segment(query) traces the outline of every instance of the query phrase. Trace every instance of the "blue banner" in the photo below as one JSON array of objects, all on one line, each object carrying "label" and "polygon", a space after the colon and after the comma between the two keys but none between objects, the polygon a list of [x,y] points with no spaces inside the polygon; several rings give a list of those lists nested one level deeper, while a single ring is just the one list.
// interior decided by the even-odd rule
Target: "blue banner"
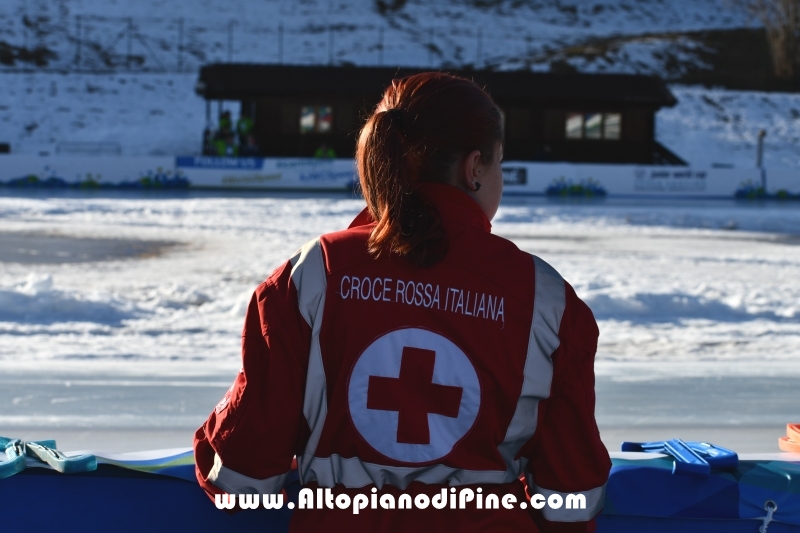
[{"label": "blue banner", "polygon": [[259,170],[264,167],[264,158],[246,157],[222,157],[200,156],[181,156],[176,158],[176,167],[181,168],[231,169],[244,170]]}]

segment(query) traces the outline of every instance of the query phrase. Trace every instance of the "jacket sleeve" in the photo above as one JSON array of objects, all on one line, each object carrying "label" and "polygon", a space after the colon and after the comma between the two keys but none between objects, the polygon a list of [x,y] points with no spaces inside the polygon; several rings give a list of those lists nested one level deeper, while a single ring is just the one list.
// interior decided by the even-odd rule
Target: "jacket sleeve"
[{"label": "jacket sleeve", "polygon": [[545,506],[540,510],[530,509],[542,533],[559,532],[591,532],[595,530],[594,518],[602,509],[606,483],[611,465],[608,453],[600,438],[595,418],[594,361],[599,331],[591,310],[576,295],[572,287],[566,283],[566,305],[559,332],[560,345],[553,355],[553,375],[550,397],[540,404],[536,434],[523,449],[521,454],[529,458],[526,474],[529,496],[540,494],[545,499],[556,493],[561,497],[563,504],[558,510]]},{"label": "jacket sleeve", "polygon": [[197,480],[212,500],[217,493],[243,494],[273,494],[281,492],[294,456],[303,448],[308,435],[308,428],[303,413],[303,401],[311,332],[299,310],[297,292],[292,280],[292,264],[288,261],[256,289],[247,309],[242,338],[242,367],[233,384],[202,426],[195,432],[194,447]]}]

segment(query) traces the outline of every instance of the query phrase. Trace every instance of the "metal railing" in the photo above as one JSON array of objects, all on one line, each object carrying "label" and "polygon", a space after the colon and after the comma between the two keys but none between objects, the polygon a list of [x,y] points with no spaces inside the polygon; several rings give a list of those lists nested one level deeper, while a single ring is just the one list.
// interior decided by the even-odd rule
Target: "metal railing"
[{"label": "metal railing", "polygon": [[115,142],[62,142],[56,145],[56,153],[60,155],[99,155],[97,156],[108,155],[119,156],[122,152],[121,145]]},{"label": "metal railing", "polygon": [[0,71],[119,72],[192,72],[204,64],[219,62],[242,62],[310,64],[351,64],[400,66],[459,67],[471,66],[477,68],[511,62],[523,64],[531,58],[531,37],[521,26],[519,32],[504,36],[502,46],[496,46],[495,54],[487,53],[482,30],[470,27],[420,27],[414,24],[404,26],[330,22],[322,24],[289,25],[279,21],[267,25],[232,19],[208,23],[183,18],[169,19],[76,15],[60,22],[42,18],[31,20],[25,17],[15,30],[0,32]]}]

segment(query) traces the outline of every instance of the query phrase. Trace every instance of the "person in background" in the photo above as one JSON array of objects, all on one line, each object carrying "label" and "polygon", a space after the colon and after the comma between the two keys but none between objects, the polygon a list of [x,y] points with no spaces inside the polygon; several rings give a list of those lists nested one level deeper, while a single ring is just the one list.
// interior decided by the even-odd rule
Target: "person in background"
[{"label": "person in background", "polygon": [[239,150],[232,131],[228,131],[217,137],[214,142],[215,155],[222,157],[234,157],[238,156]]},{"label": "person in background", "polygon": [[[485,91],[470,80],[432,71],[393,81],[359,134],[355,160],[366,207],[345,230],[323,235],[304,245],[255,290],[247,311],[242,336],[242,367],[232,386],[194,435],[196,477],[207,494],[280,494],[296,460],[300,482],[315,499],[314,508],[294,509],[289,528],[292,532],[344,531],[571,532],[594,532],[594,518],[601,510],[611,463],[595,422],[594,360],[599,330],[590,309],[552,266],[490,231],[503,193],[503,130],[500,110]],[[585,505],[533,508],[527,503],[526,492],[539,498],[583,501]],[[358,513],[323,502],[355,501],[358,497],[383,502]],[[462,510],[446,504],[459,491],[470,491],[472,499]],[[403,501],[429,502],[431,507],[398,508]],[[485,507],[498,499],[514,505]]]},{"label": "person in background", "polygon": [[239,155],[245,157],[256,157],[260,156],[260,151],[255,137],[252,133],[247,135],[245,142],[240,148]]},{"label": "person in background", "polygon": [[234,157],[238,156],[239,147],[235,140],[234,132],[228,131],[225,137],[225,155],[229,157]]},{"label": "person in background", "polygon": [[335,151],[324,142],[317,148],[314,154],[314,158],[327,159],[333,159],[337,157]]},{"label": "person in background", "polygon": [[216,155],[216,150],[214,144],[214,136],[210,127],[206,127],[203,132],[203,136],[202,151],[203,155]]},{"label": "person in background", "polygon": [[218,125],[218,132],[221,137],[225,137],[228,132],[232,132],[232,121],[230,111],[225,110],[220,113]]},{"label": "person in background", "polygon": [[250,117],[250,113],[246,109],[242,109],[240,116],[236,124],[236,131],[240,146],[243,147],[248,143],[248,137],[253,133],[254,125],[253,119]]},{"label": "person in background", "polygon": [[215,131],[210,144],[211,148],[210,152],[214,155],[219,156],[232,156],[234,152],[238,152],[238,148],[235,143],[235,139],[232,129],[231,116],[229,111],[225,110],[219,114],[218,123],[218,129]]}]

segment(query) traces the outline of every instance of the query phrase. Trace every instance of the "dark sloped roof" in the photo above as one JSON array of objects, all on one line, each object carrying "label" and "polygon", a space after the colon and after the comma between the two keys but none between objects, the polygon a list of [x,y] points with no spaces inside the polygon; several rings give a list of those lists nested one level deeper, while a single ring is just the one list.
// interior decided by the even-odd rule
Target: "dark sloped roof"
[{"label": "dark sloped roof", "polygon": [[[247,100],[268,96],[312,96],[317,95],[359,97],[377,101],[391,79],[422,71],[418,69],[403,69],[343,66],[306,66],[226,63],[209,65],[201,68],[196,92],[205,99]],[[673,106],[677,101],[662,79],[653,75],[547,73],[525,71],[447,71],[471,78],[488,89],[494,98],[501,101],[516,100],[550,105],[562,102],[588,101],[594,103],[626,103],[656,107]]]}]

